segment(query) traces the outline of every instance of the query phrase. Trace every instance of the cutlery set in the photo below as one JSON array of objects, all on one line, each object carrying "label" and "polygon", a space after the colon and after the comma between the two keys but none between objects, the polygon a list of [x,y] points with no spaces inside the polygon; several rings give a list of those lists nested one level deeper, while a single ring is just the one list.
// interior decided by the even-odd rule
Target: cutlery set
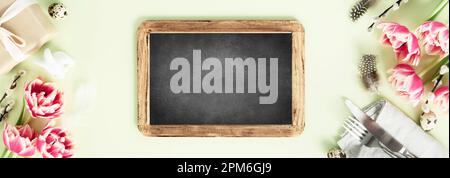
[{"label": "cutlery set", "polygon": [[366,145],[372,138],[376,138],[385,153],[394,158],[416,158],[416,156],[407,150],[405,146],[403,145],[391,135],[383,129],[380,125],[357,106],[352,102],[349,99],[344,102],[353,115],[348,118],[344,123],[344,128],[347,132],[349,134],[360,142],[361,144]]}]

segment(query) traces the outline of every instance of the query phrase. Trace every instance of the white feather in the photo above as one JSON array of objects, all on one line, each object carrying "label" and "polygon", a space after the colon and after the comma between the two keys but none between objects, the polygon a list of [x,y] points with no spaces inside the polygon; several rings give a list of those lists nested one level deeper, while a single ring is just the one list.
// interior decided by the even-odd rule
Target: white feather
[{"label": "white feather", "polygon": [[70,68],[74,65],[74,61],[73,60],[70,56],[65,53],[60,51],[52,53],[50,49],[48,49],[48,48],[44,50],[44,54],[43,59],[39,59],[34,61],[35,64],[45,69],[49,74],[58,79],[63,79]]}]

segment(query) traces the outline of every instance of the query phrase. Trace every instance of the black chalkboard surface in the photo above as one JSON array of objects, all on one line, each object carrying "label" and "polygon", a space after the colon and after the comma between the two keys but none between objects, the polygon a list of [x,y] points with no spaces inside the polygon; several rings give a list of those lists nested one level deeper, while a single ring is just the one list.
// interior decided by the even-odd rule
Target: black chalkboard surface
[{"label": "black chalkboard surface", "polygon": [[139,129],[145,134],[151,136],[290,136],[299,134],[303,128],[303,30],[297,22],[289,21],[149,21],[142,25],[138,33],[138,99]]},{"label": "black chalkboard surface", "polygon": [[[292,96],[291,87],[292,77],[291,73],[292,51],[292,33],[268,34],[225,34],[221,33],[209,34],[180,34],[158,33],[149,36],[151,42],[150,47],[150,108],[151,125],[195,124],[242,124],[246,125],[263,124],[292,124]],[[221,71],[221,77],[222,93],[193,92],[187,93],[175,93],[171,91],[171,79],[179,70],[170,70],[171,60],[180,57],[186,58],[190,64],[189,82],[193,83],[192,71],[193,55],[193,50],[201,51],[201,61],[214,56],[220,61],[221,69],[225,68],[225,58],[240,58],[244,60],[248,58],[260,59],[265,58],[278,58],[278,86],[273,86],[279,91],[276,103],[272,104],[260,104],[260,97],[265,95],[258,93],[249,93],[248,78],[249,67],[245,67],[244,78],[244,93],[237,93],[233,86],[233,93],[224,93],[225,70]],[[212,70],[202,70],[201,79],[205,77]],[[236,86],[236,68],[234,68],[233,79],[233,85]],[[266,79],[270,78],[270,73],[266,72]],[[193,84],[189,84],[190,90],[193,91]],[[266,61],[267,69],[271,66]],[[210,82],[219,82],[214,80]]]}]

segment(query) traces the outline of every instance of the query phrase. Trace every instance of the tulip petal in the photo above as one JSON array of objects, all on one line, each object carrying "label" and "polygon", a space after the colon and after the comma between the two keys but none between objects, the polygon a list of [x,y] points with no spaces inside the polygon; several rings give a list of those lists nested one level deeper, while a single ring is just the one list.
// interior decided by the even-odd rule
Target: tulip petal
[{"label": "tulip petal", "polygon": [[399,94],[399,95],[407,97],[411,103],[415,106],[418,104],[423,96],[424,90],[423,83],[420,78],[417,75],[412,67],[406,64],[399,64],[393,69],[393,73],[392,74],[388,79],[388,80],[396,90]]},{"label": "tulip petal", "polygon": [[429,55],[441,55],[441,57],[443,57],[449,54],[449,48],[448,27],[442,23],[436,21],[432,21],[430,22],[426,22],[419,27],[416,31],[416,32],[421,38],[426,48],[425,52]]},{"label": "tulip petal", "polygon": [[384,34],[383,33],[382,43],[392,46],[398,60],[404,62],[408,62],[414,65],[418,65],[420,61],[420,57],[421,53],[417,38],[414,34],[410,32],[408,28],[399,24],[395,23],[382,23],[377,27],[382,29]]},{"label": "tulip petal", "polygon": [[33,81],[26,84],[25,89],[25,97],[27,105],[27,110],[34,118],[55,119],[59,117],[63,112],[62,110],[63,106],[63,102],[61,99],[62,93],[55,88],[52,83],[46,83],[38,78]]}]

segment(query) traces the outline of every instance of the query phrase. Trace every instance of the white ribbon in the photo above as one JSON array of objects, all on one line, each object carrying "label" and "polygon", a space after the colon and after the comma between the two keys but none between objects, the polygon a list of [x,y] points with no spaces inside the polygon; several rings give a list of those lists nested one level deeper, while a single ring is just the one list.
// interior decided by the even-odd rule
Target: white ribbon
[{"label": "white ribbon", "polygon": [[17,61],[21,61],[25,59],[27,56],[22,52],[20,48],[26,47],[26,43],[24,39],[4,28],[2,25],[13,18],[26,8],[31,5],[35,4],[38,2],[35,0],[16,0],[4,13],[0,18],[0,41],[1,43],[4,47],[7,52],[11,55],[13,59]]}]

